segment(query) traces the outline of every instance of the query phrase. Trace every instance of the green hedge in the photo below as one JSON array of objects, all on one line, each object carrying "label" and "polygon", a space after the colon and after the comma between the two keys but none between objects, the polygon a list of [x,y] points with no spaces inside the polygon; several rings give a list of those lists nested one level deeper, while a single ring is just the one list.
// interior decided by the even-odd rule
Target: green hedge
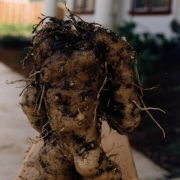
[{"label": "green hedge", "polygon": [[31,41],[30,38],[25,37],[21,37],[7,36],[2,36],[4,37],[0,37],[0,47],[5,48],[22,48],[27,47],[31,45]]},{"label": "green hedge", "polygon": [[139,64],[139,68],[141,79],[144,84],[159,84],[163,85],[167,88],[171,87],[173,88],[180,85],[180,69],[179,71],[180,63],[180,25],[177,21],[173,21],[170,25],[174,36],[168,39],[164,34],[151,34],[147,32],[142,34],[135,33],[136,24],[132,22],[128,22],[116,28],[117,33],[121,36],[126,36],[128,40],[132,46],[136,51]]}]

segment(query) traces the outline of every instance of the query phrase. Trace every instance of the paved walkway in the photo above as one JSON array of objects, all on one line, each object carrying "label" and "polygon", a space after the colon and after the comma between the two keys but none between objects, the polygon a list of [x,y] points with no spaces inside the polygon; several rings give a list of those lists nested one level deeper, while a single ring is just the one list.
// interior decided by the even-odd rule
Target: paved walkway
[{"label": "paved walkway", "polygon": [[[8,81],[12,81],[22,79],[22,76],[14,72],[5,65],[0,63],[0,180],[13,180],[14,177],[20,165],[23,158],[23,154],[29,145],[31,143],[27,141],[28,137],[35,137],[36,135],[35,131],[31,127],[27,121],[26,117],[22,112],[19,103],[20,99],[19,94],[22,88],[17,87],[21,85],[19,83],[15,84],[9,84],[5,83]],[[144,156],[140,153],[134,150],[133,149],[133,154],[135,161],[136,166],[139,176],[139,180],[165,180],[166,178],[167,172],[162,169]]]},{"label": "paved walkway", "polygon": [[12,180],[22,160],[25,150],[29,146],[26,138],[35,136],[35,133],[26,120],[25,116],[22,112],[19,103],[20,99],[18,94],[21,92],[21,88],[15,88],[21,84],[7,84],[6,80],[10,81],[20,79],[22,79],[22,77],[16,73],[12,72],[9,68],[2,64],[0,64],[0,180]]}]

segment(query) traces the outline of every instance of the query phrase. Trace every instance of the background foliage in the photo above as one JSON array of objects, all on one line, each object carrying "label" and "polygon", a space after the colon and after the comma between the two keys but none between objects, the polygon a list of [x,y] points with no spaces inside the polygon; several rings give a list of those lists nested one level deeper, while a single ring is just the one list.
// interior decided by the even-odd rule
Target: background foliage
[{"label": "background foliage", "polygon": [[140,76],[144,87],[149,87],[156,86],[160,87],[152,91],[144,91],[144,100],[147,105],[155,107],[160,107],[167,111],[166,115],[163,115],[158,112],[152,112],[156,119],[163,127],[166,133],[166,137],[164,140],[160,131],[144,113],[142,115],[142,122],[140,126],[135,133],[131,138],[131,142],[135,147],[144,152],[155,161],[165,168],[171,172],[171,176],[180,176],[180,162],[177,160],[180,159],[180,119],[180,113],[179,109],[180,105],[180,25],[177,21],[173,21],[170,25],[173,33],[173,37],[167,37],[162,34],[154,34],[146,33],[140,34],[136,33],[136,25],[132,22],[127,22],[120,26],[116,28],[117,33],[121,36],[125,36],[137,53],[138,65]]}]

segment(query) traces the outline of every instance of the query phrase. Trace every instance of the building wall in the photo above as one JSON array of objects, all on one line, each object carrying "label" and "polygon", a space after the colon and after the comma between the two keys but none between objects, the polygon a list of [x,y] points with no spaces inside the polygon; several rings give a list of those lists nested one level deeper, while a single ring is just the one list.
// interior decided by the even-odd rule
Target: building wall
[{"label": "building wall", "polygon": [[[95,10],[94,14],[81,14],[80,17],[85,20],[89,22],[94,22],[99,23],[106,27],[107,28],[111,28],[112,21],[111,17],[112,18],[111,14],[113,13],[111,13],[112,7],[111,9],[112,5],[112,0],[95,0]],[[68,8],[69,6],[69,9],[73,10],[73,8],[74,0],[68,0],[66,1]]]},{"label": "building wall", "polygon": [[172,6],[172,10],[171,14],[165,15],[130,15],[131,6],[132,0],[120,0],[119,3],[118,8],[119,6],[119,10],[117,14],[117,18],[116,23],[119,24],[123,22],[124,21],[132,21],[136,23],[137,25],[137,31],[140,32],[148,32],[146,31],[153,33],[163,33],[167,35],[167,36],[171,36],[172,34],[171,30],[170,29],[170,24],[173,19],[176,19],[180,21],[180,0],[172,0],[173,2]]}]

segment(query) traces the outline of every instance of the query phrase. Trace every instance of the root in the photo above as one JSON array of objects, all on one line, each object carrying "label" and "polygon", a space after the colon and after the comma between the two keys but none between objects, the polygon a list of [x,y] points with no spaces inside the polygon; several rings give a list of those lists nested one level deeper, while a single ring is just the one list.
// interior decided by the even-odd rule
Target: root
[{"label": "root", "polygon": [[134,63],[135,64],[134,67],[135,75],[138,85],[138,87],[140,91],[140,92],[142,99],[144,95],[143,91],[143,88],[141,87],[143,87],[141,82],[138,70],[138,63],[136,59]]},{"label": "root", "polygon": [[138,88],[139,89],[141,89],[143,91],[151,91],[159,88],[161,86],[157,85],[159,86],[155,86],[148,88],[144,88],[141,86],[137,84],[133,83],[132,85]]},{"label": "root", "polygon": [[32,80],[28,78],[25,79],[21,79],[13,81],[8,81],[7,79],[6,84],[10,85],[8,84],[14,84],[20,82],[27,82]]},{"label": "root", "polygon": [[148,107],[144,107],[146,106],[142,107],[137,103],[137,102],[133,100],[132,102],[133,102],[140,111],[147,111],[151,110],[163,112],[161,113],[165,114],[167,113],[162,109],[160,108]]},{"label": "root", "polygon": [[46,19],[49,19],[47,18],[51,19],[53,17],[47,16],[46,16],[43,14],[40,15],[44,17],[45,18],[38,18],[40,19],[39,23],[34,25],[33,28],[32,34],[33,32],[34,34],[37,30],[39,26],[40,27]]},{"label": "root", "polygon": [[41,71],[37,71],[29,75],[29,78],[31,78],[35,76],[36,76],[36,75],[41,73]]},{"label": "root", "polygon": [[150,88],[145,88],[142,90],[146,91],[150,91],[156,89],[157,89],[161,86],[157,85],[159,86],[154,86]]},{"label": "root", "polygon": [[23,96],[22,95],[26,89],[30,86],[31,86],[31,82],[30,84],[27,84],[24,88],[19,95],[19,96]]},{"label": "root", "polygon": [[98,101],[99,100],[101,93],[106,84],[107,80],[107,74],[108,72],[107,67],[107,63],[106,61],[104,67],[105,65],[105,78],[99,90],[97,96]]},{"label": "root", "polygon": [[45,84],[42,85],[42,90],[39,103],[37,110],[38,113],[41,107],[44,95],[45,91]]},{"label": "root", "polygon": [[140,98],[141,102],[143,106],[144,107],[142,107],[135,102],[132,102],[139,108],[141,109],[139,110],[142,110],[146,112],[147,114],[151,119],[158,127],[162,132],[164,139],[166,136],[166,134],[164,129],[157,121],[150,112],[149,110],[157,110],[163,113],[167,113],[166,112],[159,108],[150,108],[146,107],[145,103],[143,102],[142,98]]},{"label": "root", "polygon": [[145,111],[150,118],[157,126],[162,132],[164,139],[166,136],[166,134],[164,129],[163,128],[157,121],[153,116],[150,111],[151,110],[162,112],[164,114],[166,114],[166,112],[160,108],[148,107],[147,108],[143,100],[144,93],[143,92],[143,91],[147,91],[156,89],[160,86],[155,86],[151,88],[143,88],[140,78],[138,71],[137,64],[137,60],[135,60],[135,75],[138,85],[134,84],[136,88],[137,87],[140,91],[140,95],[138,95],[138,99],[139,98],[141,103],[143,106],[142,108],[136,101],[132,101],[140,111]]}]

